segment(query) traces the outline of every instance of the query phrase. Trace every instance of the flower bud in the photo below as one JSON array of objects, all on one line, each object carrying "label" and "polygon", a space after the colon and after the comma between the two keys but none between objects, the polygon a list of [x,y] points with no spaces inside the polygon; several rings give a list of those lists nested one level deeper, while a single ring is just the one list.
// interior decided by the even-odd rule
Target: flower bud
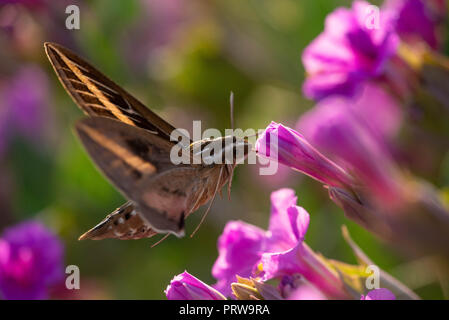
[{"label": "flower bud", "polygon": [[165,291],[168,300],[227,300],[221,293],[216,290],[185,271],[185,272],[174,277],[170,284]]}]

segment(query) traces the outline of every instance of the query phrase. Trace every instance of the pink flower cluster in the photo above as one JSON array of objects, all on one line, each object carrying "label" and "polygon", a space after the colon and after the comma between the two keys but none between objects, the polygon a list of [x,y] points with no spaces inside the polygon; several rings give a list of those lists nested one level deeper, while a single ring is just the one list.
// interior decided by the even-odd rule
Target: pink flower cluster
[{"label": "pink flower cluster", "polygon": [[[380,9],[378,26],[368,27],[372,6],[366,1],[354,1],[351,9],[339,8],[328,16],[324,32],[315,39],[303,52],[303,62],[307,72],[304,92],[307,96],[318,100],[316,106],[301,117],[294,129],[272,122],[255,144],[258,154],[308,175],[327,186],[331,199],[344,210],[346,216],[377,235],[403,248],[407,253],[415,255],[441,254],[448,256],[449,214],[433,185],[412,175],[421,155],[416,152],[417,146],[401,140],[399,133],[406,134],[410,140],[420,139],[429,151],[438,155],[427,162],[440,163],[442,147],[436,144],[435,139],[447,139],[443,132],[447,132],[447,123],[438,127],[439,120],[435,118],[443,106],[434,106],[432,100],[424,104],[414,93],[424,91],[430,84],[435,85],[446,78],[421,83],[416,79],[430,77],[415,65],[426,61],[418,52],[424,52],[437,66],[442,57],[431,50],[439,47],[439,29],[444,3],[435,1],[401,0],[386,2]],[[435,123],[431,129],[422,122],[414,122],[410,120],[417,115]],[[433,118],[426,114],[430,108],[435,108]],[[413,59],[415,66],[409,64]]]},{"label": "pink flower cluster", "polygon": [[[287,299],[302,299],[306,300],[325,299],[349,299],[354,298],[346,288],[337,272],[328,266],[324,260],[304,242],[310,219],[305,209],[297,205],[297,198],[292,189],[281,189],[271,194],[271,212],[268,230],[264,230],[260,228],[241,221],[229,221],[218,241],[218,247],[219,255],[212,269],[213,276],[219,281],[212,287],[202,282],[186,272],[175,277],[165,291],[168,299],[187,300],[211,299],[218,300],[233,296],[231,288],[233,283],[239,282],[237,277],[255,278],[265,281],[272,279],[280,279],[279,290],[280,297]],[[387,288],[383,291],[388,293],[389,297],[394,296]],[[379,300],[385,297],[381,294],[374,297]]]},{"label": "pink flower cluster", "polygon": [[[402,105],[414,96],[416,70],[409,66],[403,52],[425,47],[428,50],[437,50],[441,45],[439,30],[446,5],[441,1],[405,0],[388,0],[377,12],[370,2],[355,0],[350,8],[338,8],[327,17],[324,30],[303,52],[302,59],[307,74],[303,88],[305,96],[317,101],[317,105],[301,117],[294,130],[273,121],[258,139],[255,148],[259,155],[308,175],[327,187],[331,199],[344,210],[346,216],[372,232],[402,247],[422,254],[447,253],[449,226],[449,213],[439,201],[436,192],[428,185],[404,172],[401,167],[401,153],[396,144],[398,134],[404,124],[405,113]],[[267,291],[270,298],[293,299],[333,299],[390,300],[396,297],[388,288],[380,288],[355,296],[335,266],[308,246],[305,239],[310,220],[309,214],[299,206],[293,190],[281,189],[271,194],[271,212],[268,231],[241,221],[232,221],[227,224],[218,242],[219,256],[211,271],[217,282],[212,288],[186,273],[176,276],[166,291],[168,299],[221,299],[225,297],[263,297],[262,291]],[[260,284],[275,278],[280,282],[276,293]],[[400,283],[397,287],[411,293]],[[409,297],[418,298],[412,292]]]}]

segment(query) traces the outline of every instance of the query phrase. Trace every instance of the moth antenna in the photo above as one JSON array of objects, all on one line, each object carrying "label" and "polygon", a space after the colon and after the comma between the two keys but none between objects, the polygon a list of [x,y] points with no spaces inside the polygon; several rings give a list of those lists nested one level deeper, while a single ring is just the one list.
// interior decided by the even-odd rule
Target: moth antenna
[{"label": "moth antenna", "polygon": [[231,129],[234,130],[234,94],[232,90],[230,93],[230,117],[231,125]]},{"label": "moth antenna", "polygon": [[190,236],[191,239],[196,233],[197,232],[204,221],[207,215],[211,208],[216,195],[218,191],[218,188],[221,182],[221,179],[224,166],[223,168],[223,165],[220,169],[219,178],[217,182],[215,190],[213,196],[205,213],[204,213],[202,218],[200,222],[196,228]]},{"label": "moth antenna", "polygon": [[167,233],[167,234],[155,243],[151,245],[151,248],[153,248],[160,244],[162,242],[166,239],[167,239],[170,234],[171,233]]}]

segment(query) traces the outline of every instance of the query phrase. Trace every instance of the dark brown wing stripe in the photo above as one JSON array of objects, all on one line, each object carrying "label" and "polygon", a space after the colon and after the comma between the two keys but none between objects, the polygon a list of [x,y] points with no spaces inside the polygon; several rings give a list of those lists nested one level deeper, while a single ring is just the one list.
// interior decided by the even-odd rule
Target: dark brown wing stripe
[{"label": "dark brown wing stripe", "polygon": [[97,116],[105,117],[110,118],[114,118],[114,115],[107,109],[102,106],[94,105],[90,105],[91,110],[97,114]]},{"label": "dark brown wing stripe", "polygon": [[80,81],[79,81],[75,79],[69,79],[74,89],[79,91],[90,92],[87,86]]}]

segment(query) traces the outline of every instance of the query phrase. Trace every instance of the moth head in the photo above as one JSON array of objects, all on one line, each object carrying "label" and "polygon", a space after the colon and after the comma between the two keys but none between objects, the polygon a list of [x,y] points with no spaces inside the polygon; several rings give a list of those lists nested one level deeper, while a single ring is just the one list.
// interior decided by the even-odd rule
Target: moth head
[{"label": "moth head", "polygon": [[252,147],[247,138],[242,138],[232,135],[223,137],[224,145],[223,149],[224,153],[225,160],[226,158],[226,163],[239,164],[244,162],[248,155]]},{"label": "moth head", "polygon": [[243,154],[241,158],[237,157],[235,160],[235,163],[238,164],[242,162],[247,158],[249,153],[252,149],[253,148],[251,143],[248,140],[248,138],[238,138],[236,142],[236,147],[238,151],[239,148],[243,150]]},{"label": "moth head", "polygon": [[211,139],[205,139],[191,145],[194,156],[200,156],[203,163],[208,165],[213,164],[238,164],[243,162],[251,149],[251,145],[247,139],[229,135],[231,136],[228,136]]}]

